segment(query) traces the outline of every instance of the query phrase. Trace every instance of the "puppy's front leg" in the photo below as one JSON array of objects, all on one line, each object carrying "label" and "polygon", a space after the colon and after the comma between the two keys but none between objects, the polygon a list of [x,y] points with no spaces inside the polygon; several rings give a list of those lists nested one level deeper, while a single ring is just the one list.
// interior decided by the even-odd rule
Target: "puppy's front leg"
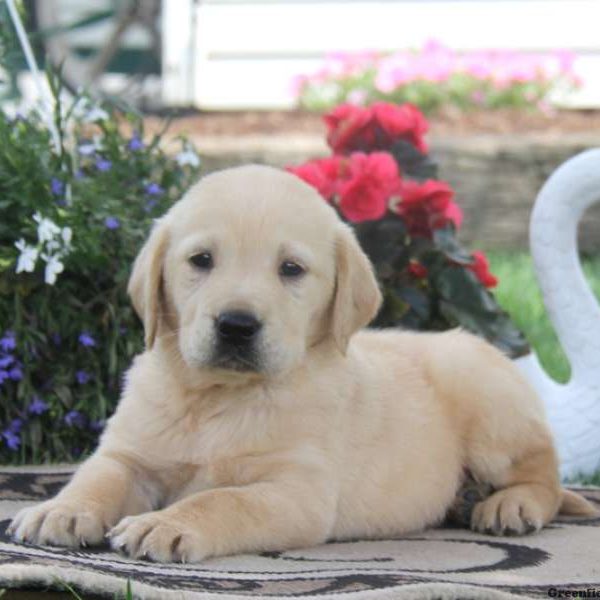
[{"label": "puppy's front leg", "polygon": [[17,541],[65,546],[94,545],[102,542],[107,531],[124,516],[152,510],[150,497],[143,485],[143,478],[132,462],[118,455],[97,453],[82,464],[69,483],[52,499],[35,506],[23,509],[16,516],[7,530]]},{"label": "puppy's front leg", "polygon": [[328,485],[324,478],[296,472],[238,487],[224,487],[201,492],[185,498],[162,510],[124,519],[109,533],[112,547],[135,557],[142,557],[161,562],[198,562],[208,557],[247,552],[255,552],[300,547],[322,543],[328,538],[334,524],[336,499],[332,483]]}]

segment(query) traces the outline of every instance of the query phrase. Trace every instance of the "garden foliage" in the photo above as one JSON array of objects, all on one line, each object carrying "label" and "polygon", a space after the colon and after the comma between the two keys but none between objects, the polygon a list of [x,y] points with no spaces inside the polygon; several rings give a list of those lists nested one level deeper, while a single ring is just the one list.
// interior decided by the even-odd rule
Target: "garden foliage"
[{"label": "garden foliage", "polygon": [[449,184],[437,178],[437,167],[428,155],[425,137],[427,122],[418,109],[408,104],[400,106],[386,103],[375,103],[368,107],[358,107],[348,104],[341,105],[324,116],[328,131],[327,141],[333,152],[330,157],[311,161],[288,169],[317,189],[337,211],[343,220],[352,224],[363,248],[373,263],[384,295],[384,304],[373,325],[385,327],[398,326],[416,330],[443,330],[460,326],[482,336],[514,358],[528,352],[527,342],[488,290],[497,284],[484,253],[467,251],[458,241],[456,233],[462,222],[462,213]]},{"label": "garden foliage", "polygon": [[447,106],[453,106],[463,110],[478,108],[491,109],[511,107],[524,108],[536,107],[544,109],[548,106],[550,95],[555,92],[567,92],[579,85],[580,81],[574,69],[575,56],[571,52],[561,51],[550,54],[536,54],[497,50],[468,53],[455,52],[436,41],[430,41],[419,51],[388,54],[371,52],[331,54],[316,73],[300,76],[295,81],[300,105],[310,109],[321,110],[346,102],[358,105],[366,105],[375,101],[385,101],[397,103],[411,102],[426,112],[433,112]]},{"label": "garden foliage", "polygon": [[174,157],[167,156],[160,147],[161,135],[145,136],[142,119],[131,112],[95,105],[82,96],[68,106],[60,102],[55,80],[51,78],[55,99],[54,121],[60,136],[60,149],[56,149],[46,126],[34,112],[12,118],[0,111],[0,333],[0,461],[7,462],[70,461],[93,449],[105,420],[116,404],[125,370],[142,347],[143,333],[125,292],[131,264],[154,219],[162,214],[197,178],[199,159],[183,139],[181,153]]}]

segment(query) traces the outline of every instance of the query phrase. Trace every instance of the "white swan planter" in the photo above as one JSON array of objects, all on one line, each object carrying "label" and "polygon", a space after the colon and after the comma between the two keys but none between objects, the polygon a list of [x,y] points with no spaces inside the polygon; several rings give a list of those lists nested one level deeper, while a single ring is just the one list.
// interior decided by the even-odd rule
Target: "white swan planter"
[{"label": "white swan planter", "polygon": [[565,384],[559,384],[548,376],[533,353],[516,361],[544,402],[559,454],[562,478],[571,478],[581,475],[588,475],[600,470],[600,307],[583,275],[577,249],[577,226],[585,210],[600,200],[600,148],[584,152],[567,161],[555,171],[542,188],[535,203],[530,224],[530,243],[535,269],[546,307],[571,367],[571,380]]}]

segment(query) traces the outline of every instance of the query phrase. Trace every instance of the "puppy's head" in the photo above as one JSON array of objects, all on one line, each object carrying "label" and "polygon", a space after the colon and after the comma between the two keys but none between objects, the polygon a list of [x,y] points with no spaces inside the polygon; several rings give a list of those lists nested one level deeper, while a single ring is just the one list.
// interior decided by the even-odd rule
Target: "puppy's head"
[{"label": "puppy's head", "polygon": [[147,348],[152,348],[157,339],[173,341],[186,366],[191,369],[232,371],[270,376],[285,372],[302,362],[308,349],[331,336],[341,352],[345,352],[350,336],[373,318],[380,304],[380,295],[370,264],[350,230],[312,188],[293,175],[269,167],[249,166],[222,171],[208,176],[195,186],[158,222],[135,262],[128,290],[144,324]]}]

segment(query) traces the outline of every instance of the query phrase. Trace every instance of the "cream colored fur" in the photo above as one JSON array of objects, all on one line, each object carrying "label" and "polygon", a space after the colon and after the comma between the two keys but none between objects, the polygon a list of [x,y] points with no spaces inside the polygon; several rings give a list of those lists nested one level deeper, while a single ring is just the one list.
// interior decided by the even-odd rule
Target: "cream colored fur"
[{"label": "cream colored fur", "polygon": [[[333,539],[392,536],[434,525],[441,520],[459,488],[465,468],[499,490],[474,509],[473,528],[499,534],[538,530],[555,516],[563,502],[584,512],[593,510],[582,499],[564,496],[559,484],[555,453],[540,401],[509,360],[486,342],[458,330],[436,334],[362,330],[379,310],[380,294],[370,265],[351,232],[314,190],[293,176],[267,167],[248,166],[207,176],[158,222],[136,261],[129,291],[145,326],[147,348],[129,370],[122,399],[94,455],[81,466],[70,483],[54,499],[19,513],[10,528],[17,540],[73,546],[101,543],[107,531],[114,549],[160,561],[199,561],[210,556],[307,546]],[[216,369],[208,364],[215,344],[214,318],[224,310],[249,310],[263,322],[258,349],[262,367],[257,373]],[[190,255],[209,250],[214,256],[214,268],[204,273],[189,263]],[[285,259],[302,264],[307,273],[290,281],[277,272]]]}]

